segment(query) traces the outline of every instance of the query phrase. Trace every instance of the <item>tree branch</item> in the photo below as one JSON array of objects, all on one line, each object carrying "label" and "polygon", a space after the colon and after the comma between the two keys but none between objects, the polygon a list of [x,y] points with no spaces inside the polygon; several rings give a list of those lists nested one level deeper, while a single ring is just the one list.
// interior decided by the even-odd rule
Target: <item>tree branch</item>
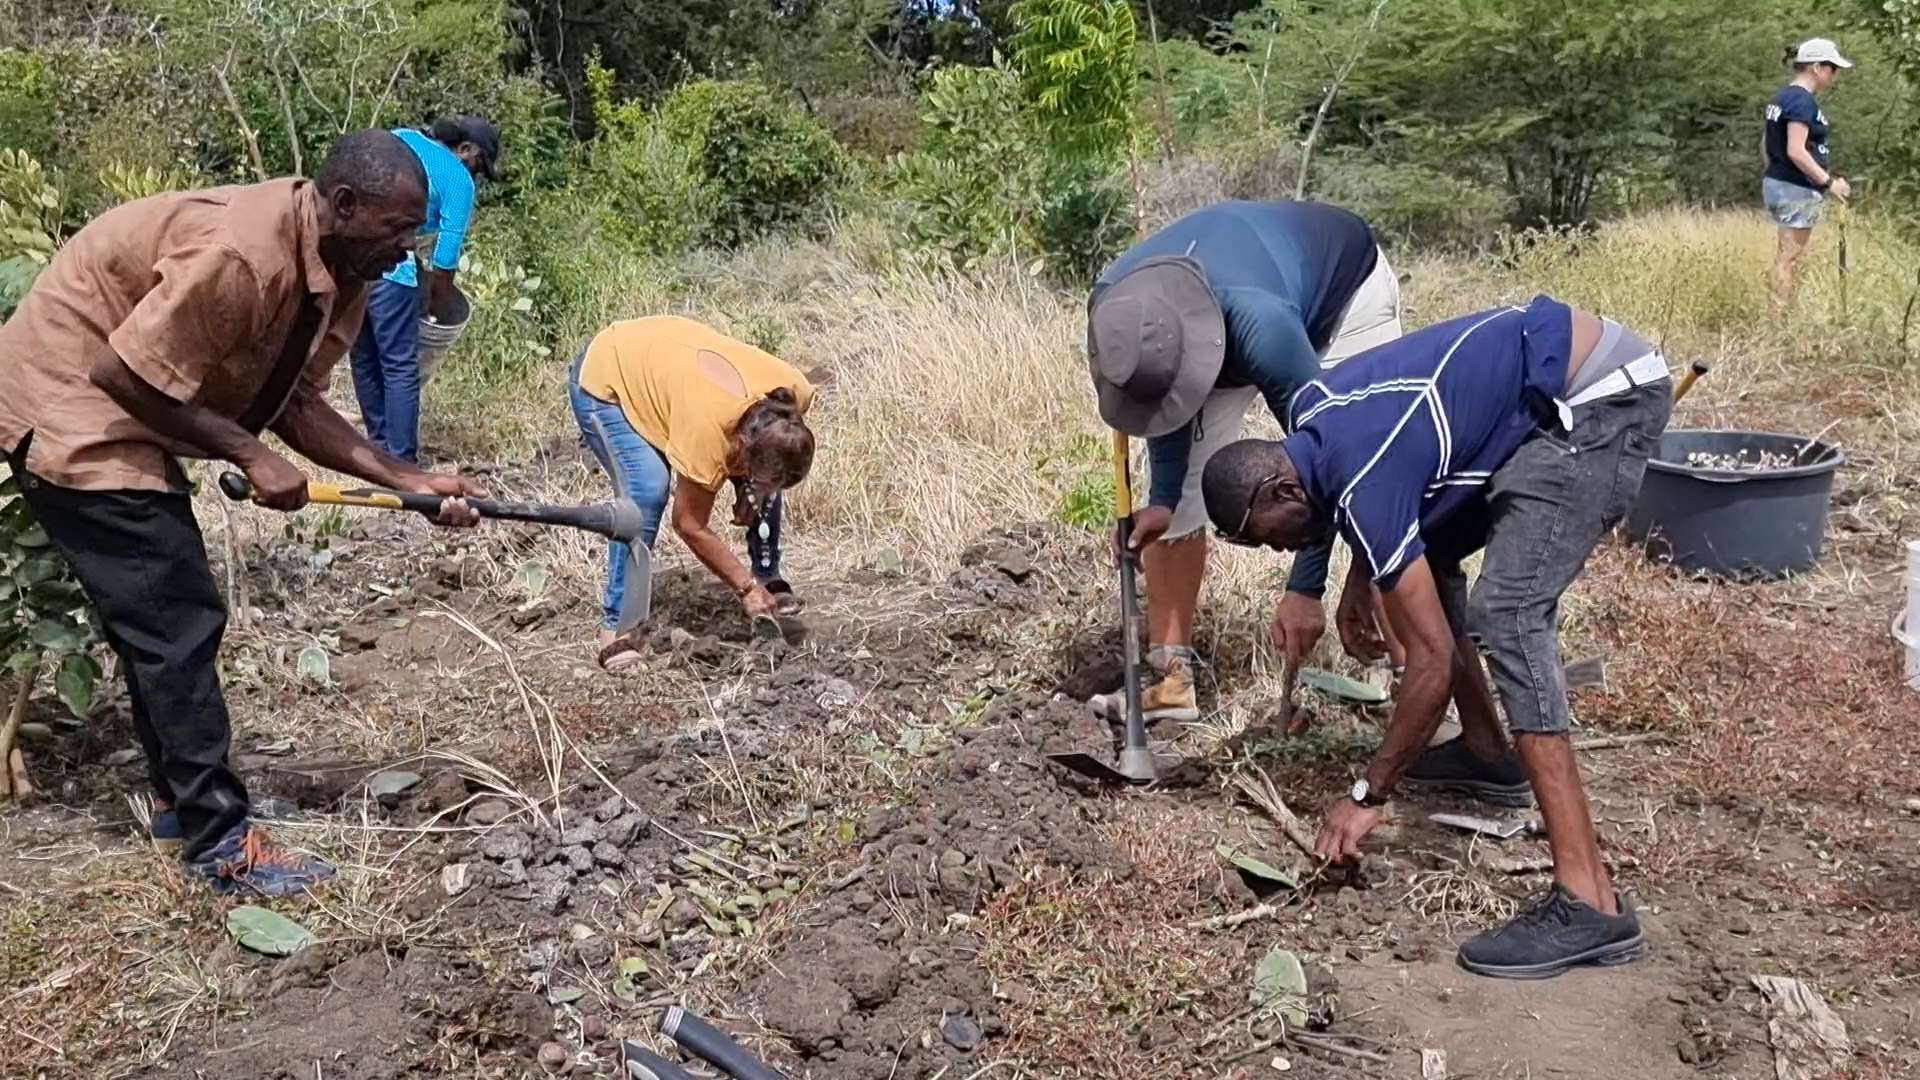
[{"label": "tree branch", "polygon": [[270,178],[258,143],[257,134],[250,126],[227,78],[227,70],[234,58],[234,52],[231,47],[223,63],[212,70],[226,104],[239,129],[258,181],[264,183]]}]

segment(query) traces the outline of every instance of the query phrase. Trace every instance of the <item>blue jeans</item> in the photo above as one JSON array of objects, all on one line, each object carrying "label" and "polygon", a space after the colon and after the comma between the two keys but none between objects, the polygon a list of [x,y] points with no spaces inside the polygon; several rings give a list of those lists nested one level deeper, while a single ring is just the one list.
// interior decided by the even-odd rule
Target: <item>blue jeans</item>
[{"label": "blue jeans", "polygon": [[[578,383],[579,371],[585,355],[584,346],[575,357],[568,384],[570,403],[584,442],[619,489],[640,508],[642,523],[640,541],[652,550],[671,494],[671,470],[663,454],[636,431],[617,403],[604,401],[585,392]],[[762,516],[747,532],[750,567],[756,578],[763,582],[779,577],[782,501],[777,494],[766,501]],[[625,590],[627,545],[610,541],[608,578],[603,598],[602,629],[616,630]]]},{"label": "blue jeans", "polygon": [[369,441],[409,464],[417,461],[421,382],[418,360],[418,287],[395,284],[382,278],[370,286],[365,320],[350,353],[355,392]]}]

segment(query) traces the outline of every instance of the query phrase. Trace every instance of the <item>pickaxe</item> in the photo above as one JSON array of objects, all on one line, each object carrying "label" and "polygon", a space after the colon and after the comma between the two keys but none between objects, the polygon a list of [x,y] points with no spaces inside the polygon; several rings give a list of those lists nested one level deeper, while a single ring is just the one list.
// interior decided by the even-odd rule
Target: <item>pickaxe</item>
[{"label": "pickaxe", "polygon": [[[650,614],[651,588],[651,552],[639,539],[643,519],[637,505],[625,497],[606,503],[583,505],[543,504],[468,497],[464,501],[482,517],[567,527],[591,531],[627,546],[625,588],[617,631],[624,635],[645,621]],[[316,504],[414,511],[431,517],[438,514],[445,497],[372,488],[344,488],[332,484],[308,482],[307,501]],[[254,491],[242,473],[227,471],[218,478],[221,492],[234,501],[253,500]]]}]

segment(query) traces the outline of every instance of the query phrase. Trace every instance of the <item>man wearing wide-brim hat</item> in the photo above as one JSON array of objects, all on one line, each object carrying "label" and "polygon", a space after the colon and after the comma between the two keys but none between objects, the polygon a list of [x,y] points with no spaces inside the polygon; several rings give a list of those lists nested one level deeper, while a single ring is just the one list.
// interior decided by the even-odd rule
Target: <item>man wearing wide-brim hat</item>
[{"label": "man wearing wide-brim hat", "polygon": [[[1148,439],[1150,467],[1149,504],[1135,514],[1132,546],[1142,549],[1148,599],[1149,662],[1163,677],[1142,695],[1148,721],[1198,719],[1191,669],[1191,636],[1206,559],[1205,512],[1199,482],[1209,456],[1241,436],[1247,410],[1259,396],[1277,418],[1285,418],[1292,394],[1326,367],[1401,335],[1399,284],[1367,223],[1348,211],[1321,203],[1228,201],[1195,210],[1141,241],[1113,262],[1094,285],[1088,307],[1088,351],[1102,419],[1116,430]],[[1322,601],[1332,541],[1297,557],[1273,623],[1276,641],[1296,664],[1326,629]],[[1096,713],[1119,716],[1118,694],[1094,699]]]}]

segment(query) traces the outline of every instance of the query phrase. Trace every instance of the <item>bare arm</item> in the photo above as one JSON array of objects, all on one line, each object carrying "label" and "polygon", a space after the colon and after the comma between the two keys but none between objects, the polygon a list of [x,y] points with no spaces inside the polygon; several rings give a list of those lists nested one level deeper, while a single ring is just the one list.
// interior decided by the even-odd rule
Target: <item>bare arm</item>
[{"label": "bare arm", "polygon": [[408,490],[425,471],[388,454],[372,444],[351,424],[325,401],[317,396],[301,393],[293,397],[272,429],[291,448],[317,465],[356,477],[378,486]]},{"label": "bare arm", "polygon": [[1383,603],[1393,630],[1406,647],[1406,672],[1395,695],[1392,716],[1385,740],[1364,774],[1372,789],[1383,794],[1389,792],[1405,770],[1425,747],[1441,721],[1452,690],[1455,673],[1456,644],[1430,568],[1424,556],[1408,564],[1391,589],[1383,590]]},{"label": "bare arm", "polygon": [[1809,128],[1807,124],[1799,121],[1788,121],[1786,142],[1788,158],[1806,177],[1818,185],[1828,185],[1833,177],[1817,163],[1807,146]]},{"label": "bare arm", "polygon": [[441,313],[447,311],[453,295],[455,271],[430,268],[422,271],[424,278],[424,287],[420,290],[424,313],[437,317]]},{"label": "bare arm", "polygon": [[702,564],[727,585],[737,595],[745,596],[756,587],[750,571],[734,554],[729,546],[710,530],[708,523],[715,499],[715,493],[683,477],[676,481],[672,504],[672,522],[674,530]]}]

